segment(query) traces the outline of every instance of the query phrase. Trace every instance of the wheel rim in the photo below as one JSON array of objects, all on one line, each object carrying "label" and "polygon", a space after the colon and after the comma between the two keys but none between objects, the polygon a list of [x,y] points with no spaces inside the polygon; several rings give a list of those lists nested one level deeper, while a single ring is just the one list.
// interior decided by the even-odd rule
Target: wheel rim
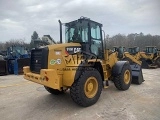
[{"label": "wheel rim", "polygon": [[130,81],[130,71],[128,70],[126,70],[124,74],[124,80],[125,84],[128,84]]},{"label": "wheel rim", "polygon": [[96,78],[94,77],[89,77],[86,81],[84,86],[84,90],[85,94],[88,98],[93,98],[96,94],[98,90],[98,83]]}]

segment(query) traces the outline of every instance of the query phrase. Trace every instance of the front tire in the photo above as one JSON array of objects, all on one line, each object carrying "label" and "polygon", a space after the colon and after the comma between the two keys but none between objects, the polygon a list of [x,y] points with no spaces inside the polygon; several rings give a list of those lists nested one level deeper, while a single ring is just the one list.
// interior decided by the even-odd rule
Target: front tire
[{"label": "front tire", "polygon": [[115,85],[115,87],[119,90],[125,90],[129,89],[132,79],[131,68],[129,64],[124,64],[120,74],[116,76],[115,76],[113,81]]},{"label": "front tire", "polygon": [[90,69],[84,70],[84,71],[77,80],[75,80],[71,87],[70,92],[71,97],[75,103],[76,103],[81,106],[86,107],[90,106],[96,103],[98,100],[100,96],[102,89],[102,79],[100,74],[97,70],[93,68],[88,68]]}]

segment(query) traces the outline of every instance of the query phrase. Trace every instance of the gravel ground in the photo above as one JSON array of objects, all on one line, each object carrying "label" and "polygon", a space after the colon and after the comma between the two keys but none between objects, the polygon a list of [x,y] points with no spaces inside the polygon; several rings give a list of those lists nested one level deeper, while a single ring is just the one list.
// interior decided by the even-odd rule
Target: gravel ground
[{"label": "gravel ground", "polygon": [[24,80],[22,75],[17,76],[13,75],[4,76],[0,76],[0,119],[3,120],[62,120],[93,120],[91,119],[100,120],[160,120],[160,68],[156,69],[143,69],[143,73],[145,81],[142,85],[136,85],[132,84],[129,90],[125,91],[118,91],[111,82],[108,89],[103,89],[101,96],[97,103],[89,107],[85,108],[79,106],[73,102],[69,94],[68,90],[66,94],[56,96],[49,94],[42,86],[35,83]]}]

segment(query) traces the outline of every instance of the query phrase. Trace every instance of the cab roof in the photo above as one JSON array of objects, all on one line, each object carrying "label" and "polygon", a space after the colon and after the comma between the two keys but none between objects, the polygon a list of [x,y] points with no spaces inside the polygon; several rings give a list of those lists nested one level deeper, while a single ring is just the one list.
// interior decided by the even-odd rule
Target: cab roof
[{"label": "cab roof", "polygon": [[78,22],[85,21],[97,24],[102,27],[103,25],[102,24],[92,20],[90,20],[90,18],[85,17],[81,17],[77,20],[72,21],[64,24],[66,25],[64,26],[72,25],[74,23]]}]

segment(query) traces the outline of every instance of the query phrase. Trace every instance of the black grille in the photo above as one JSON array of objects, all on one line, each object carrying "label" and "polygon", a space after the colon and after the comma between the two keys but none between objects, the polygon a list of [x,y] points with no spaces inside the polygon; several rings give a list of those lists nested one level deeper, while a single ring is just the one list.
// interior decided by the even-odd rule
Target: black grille
[{"label": "black grille", "polygon": [[36,73],[40,73],[40,70],[43,69],[47,69],[48,67],[47,68],[48,62],[48,48],[46,47],[47,48],[36,49],[32,50],[31,53],[31,61],[30,68],[31,72]]}]

